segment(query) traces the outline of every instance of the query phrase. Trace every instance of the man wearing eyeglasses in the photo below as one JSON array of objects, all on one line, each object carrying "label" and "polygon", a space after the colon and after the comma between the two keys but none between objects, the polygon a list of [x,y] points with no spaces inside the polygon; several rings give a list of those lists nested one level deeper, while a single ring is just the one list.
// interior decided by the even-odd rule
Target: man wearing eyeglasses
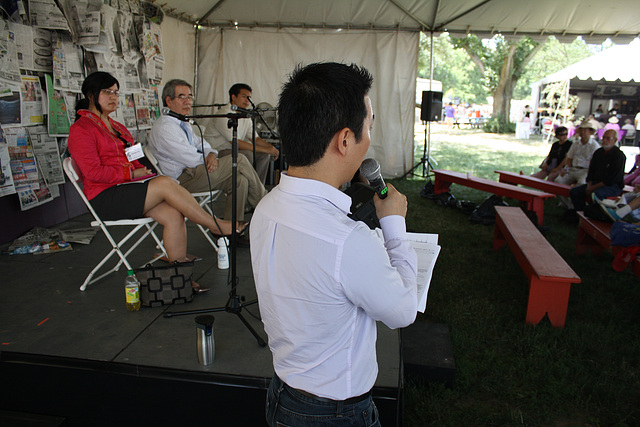
[{"label": "man wearing eyeglasses", "polygon": [[570,191],[570,195],[574,208],[579,211],[585,210],[586,202],[593,200],[599,200],[621,195],[624,185],[624,168],[626,161],[626,157],[622,151],[616,146],[618,135],[616,129],[609,129],[603,134],[602,143],[602,147],[595,151],[591,159],[585,184],[573,187]]},{"label": "man wearing eyeglasses", "polygon": [[[279,156],[279,150],[268,142],[256,135],[255,140],[255,152],[256,170],[263,184],[265,183],[268,170],[271,159],[276,160]],[[220,158],[231,154],[232,131],[227,124],[228,120],[224,118],[215,118],[209,129],[212,133],[214,147],[220,151]],[[252,90],[250,86],[244,83],[236,83],[229,90],[229,103],[221,108],[216,114],[226,114],[231,113],[234,105],[240,109],[248,110],[252,108],[251,99]],[[238,150],[248,158],[251,163],[253,163],[253,149],[252,138],[253,128],[252,121],[248,119],[240,119],[238,122],[237,134]]]},{"label": "man wearing eyeglasses", "polygon": [[[190,123],[181,119],[191,113],[193,98],[190,84],[184,80],[174,79],[165,84],[162,94],[163,105],[169,110],[154,122],[150,136],[150,149],[157,159],[162,173],[178,180],[182,186],[191,192],[209,191],[209,184],[213,190],[220,190],[229,196],[233,190],[232,185],[232,156],[218,158],[218,152],[203,138],[195,133]],[[237,169],[237,195],[236,212],[238,221],[243,221],[246,210],[255,206],[267,193],[257,174],[245,156],[239,154]],[[231,219],[232,206],[232,197],[227,197],[224,215],[224,219]]]}]

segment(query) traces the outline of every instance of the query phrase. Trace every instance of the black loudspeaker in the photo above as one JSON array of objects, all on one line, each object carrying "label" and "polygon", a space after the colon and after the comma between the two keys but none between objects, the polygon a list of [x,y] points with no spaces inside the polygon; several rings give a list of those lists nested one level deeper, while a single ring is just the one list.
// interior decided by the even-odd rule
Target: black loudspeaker
[{"label": "black loudspeaker", "polygon": [[422,121],[440,121],[442,117],[442,102],[443,92],[429,91],[422,91],[421,118]]}]

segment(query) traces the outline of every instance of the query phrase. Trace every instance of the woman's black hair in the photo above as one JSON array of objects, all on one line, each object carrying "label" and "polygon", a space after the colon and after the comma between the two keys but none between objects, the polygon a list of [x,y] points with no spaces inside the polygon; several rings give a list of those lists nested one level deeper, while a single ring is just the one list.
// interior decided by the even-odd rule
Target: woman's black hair
[{"label": "woman's black hair", "polygon": [[76,105],[76,121],[79,117],[77,111],[81,109],[88,109],[92,102],[98,110],[102,113],[102,110],[98,102],[100,91],[104,89],[107,89],[116,84],[119,90],[120,86],[118,80],[110,74],[106,72],[99,71],[93,73],[86,77],[82,85],[81,91],[84,96]]}]

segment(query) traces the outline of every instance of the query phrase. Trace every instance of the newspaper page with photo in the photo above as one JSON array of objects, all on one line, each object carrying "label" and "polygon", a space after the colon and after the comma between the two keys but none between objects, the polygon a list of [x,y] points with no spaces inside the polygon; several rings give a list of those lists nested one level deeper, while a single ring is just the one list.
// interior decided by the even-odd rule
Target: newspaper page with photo
[{"label": "newspaper page with photo", "polygon": [[10,159],[8,148],[8,146],[4,138],[4,132],[0,126],[0,197],[16,193],[11,170]]},{"label": "newspaper page with photo", "polygon": [[0,80],[0,123],[4,129],[11,127],[17,127],[21,126],[22,119],[21,108],[21,93],[19,84],[5,83]]},{"label": "newspaper page with photo", "polygon": [[20,88],[21,92],[21,124],[24,126],[38,125],[44,123],[43,112],[43,97],[39,78],[36,76],[21,76],[22,84]]},{"label": "newspaper page with photo", "polygon": [[54,30],[58,30],[71,31],[66,18],[54,0],[29,0],[29,13],[31,20],[31,24],[35,27]]},{"label": "newspaper page with photo", "polygon": [[45,78],[47,94],[48,108],[48,120],[47,122],[49,134],[53,136],[64,136],[68,135],[71,123],[67,114],[67,109],[64,98],[63,91],[58,90],[53,88],[52,79],[50,75],[46,74]]},{"label": "newspaper page with photo", "polygon": [[[20,74],[19,65],[15,35],[12,31],[10,31],[8,23],[1,19],[0,20],[0,78],[17,84],[20,82]],[[0,84],[0,86],[5,86],[5,84]]]},{"label": "newspaper page with photo", "polygon": [[63,34],[54,32],[52,35],[53,57],[53,84],[56,89],[76,92],[80,92],[84,76],[82,60],[82,49],[71,41],[70,37]]},{"label": "newspaper page with photo", "polygon": [[55,137],[51,136],[47,133],[47,129],[43,126],[36,126],[27,128],[38,167],[48,187],[59,184],[64,184],[65,180],[57,141]]},{"label": "newspaper page with photo", "polygon": [[19,68],[27,70],[46,72],[52,72],[52,58],[51,35],[49,30],[42,29],[11,22],[9,25],[10,30],[14,33],[16,43]]}]

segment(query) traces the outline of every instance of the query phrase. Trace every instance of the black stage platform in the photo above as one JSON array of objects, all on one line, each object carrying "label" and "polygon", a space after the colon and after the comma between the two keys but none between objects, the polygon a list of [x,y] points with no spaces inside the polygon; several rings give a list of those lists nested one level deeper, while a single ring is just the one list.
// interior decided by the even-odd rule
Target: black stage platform
[{"label": "black stage platform", "polygon": [[[193,315],[163,318],[165,311],[203,309],[224,306],[229,297],[228,270],[218,270],[216,254],[195,226],[188,222],[188,252],[204,258],[196,263],[194,278],[200,285],[213,288],[210,292],[196,296],[192,303],[167,307],[143,308],[138,312],[126,311],[124,292],[124,268],[81,292],[79,288],[89,271],[108,251],[108,242],[100,231],[89,245],[73,244],[73,251],[39,255],[0,255],[2,282],[0,306],[0,373],[3,385],[0,403],[0,425],[124,426],[128,425],[223,426],[245,426],[264,425],[264,396],[273,372],[269,347],[261,347],[236,315],[223,312],[214,313],[215,360],[211,366],[198,365],[196,350],[196,328]],[[398,410],[403,400],[398,397],[399,341],[397,332],[379,324],[377,349],[380,372],[373,392],[384,426],[396,425]],[[256,298],[248,248],[239,248],[237,256],[239,283],[237,293],[250,301]],[[141,265],[152,257],[154,249],[150,239],[128,258],[135,265]],[[241,312],[266,341],[256,304]],[[91,219],[88,213],[58,226],[67,229],[87,227]]]}]

